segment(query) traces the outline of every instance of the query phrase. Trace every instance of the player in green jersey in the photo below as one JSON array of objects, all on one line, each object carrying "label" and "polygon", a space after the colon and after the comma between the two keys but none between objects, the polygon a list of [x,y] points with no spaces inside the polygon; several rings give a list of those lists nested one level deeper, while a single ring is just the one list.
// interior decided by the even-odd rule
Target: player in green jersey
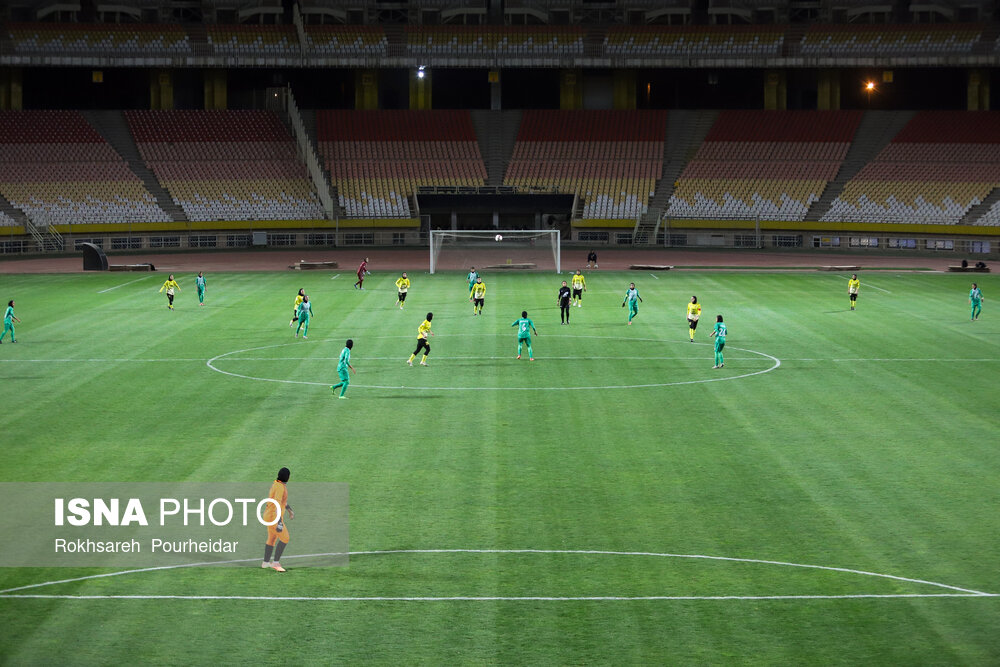
[{"label": "player in green jersey", "polygon": [[296,339],[301,329],[303,333],[303,339],[307,339],[308,329],[311,318],[314,314],[312,305],[307,294],[299,305],[297,312],[298,326],[295,332]]},{"label": "player in green jersey", "polygon": [[353,340],[349,339],[345,342],[345,347],[341,352],[338,362],[337,371],[341,381],[336,384],[331,386],[331,391],[336,392],[337,387],[342,389],[338,398],[342,399],[346,399],[345,393],[350,383],[350,377],[349,372],[357,373],[354,368],[350,363],[350,356],[353,345]]},{"label": "player in green jersey", "polygon": [[981,291],[978,287],[977,283],[972,283],[972,287],[969,293],[969,302],[971,306],[971,320],[973,321],[977,320],[982,309],[981,305],[984,298]]},{"label": "player in green jersey", "polygon": [[511,327],[517,327],[518,351],[517,359],[521,359],[522,347],[526,344],[530,361],[534,361],[531,340],[531,331],[538,335],[532,320],[528,318],[526,311],[522,311],[521,318],[512,323]]},{"label": "player in green jersey", "polygon": [[715,364],[714,369],[722,368],[724,366],[723,351],[726,342],[727,328],[723,320],[723,315],[718,315],[714,330],[708,337],[715,337]]},{"label": "player in green jersey", "polygon": [[204,305],[204,300],[205,292],[207,285],[207,281],[202,272],[200,272],[196,278],[196,286],[198,295],[199,305],[202,306]]},{"label": "player in green jersey", "polygon": [[633,281],[628,288],[622,304],[623,309],[628,303],[629,310],[628,321],[628,325],[631,325],[633,318],[638,314],[638,303],[642,301]]},{"label": "player in green jersey", "polygon": [[22,322],[14,314],[15,300],[10,300],[4,314],[4,328],[2,334],[0,334],[0,344],[8,331],[10,331],[12,343],[16,343],[14,322]]}]

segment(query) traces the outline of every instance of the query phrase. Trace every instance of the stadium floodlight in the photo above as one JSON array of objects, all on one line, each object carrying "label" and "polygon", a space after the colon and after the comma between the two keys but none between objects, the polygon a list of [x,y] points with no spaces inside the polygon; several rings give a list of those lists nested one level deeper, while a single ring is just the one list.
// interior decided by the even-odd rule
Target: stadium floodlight
[{"label": "stadium floodlight", "polygon": [[426,76],[425,75],[426,66],[422,65],[418,66],[417,70],[416,75],[418,79],[422,79]]},{"label": "stadium floodlight", "polygon": [[557,229],[531,230],[492,229],[482,230],[433,230],[429,232],[430,274],[436,273],[441,268],[466,270],[474,265],[478,270],[524,269],[529,270],[552,270],[561,274],[561,232]]},{"label": "stadium floodlight", "polygon": [[869,106],[871,102],[872,94],[878,92],[875,82],[873,80],[869,80],[865,82],[864,89],[867,95]]}]

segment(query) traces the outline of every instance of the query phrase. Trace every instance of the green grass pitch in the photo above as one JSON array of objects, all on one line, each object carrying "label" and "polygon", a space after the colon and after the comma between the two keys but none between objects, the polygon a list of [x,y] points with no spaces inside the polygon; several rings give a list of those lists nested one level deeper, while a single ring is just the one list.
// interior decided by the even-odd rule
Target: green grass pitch
[{"label": "green grass pitch", "polygon": [[[16,298],[18,345],[1,345],[3,481],[269,481],[282,464],[292,469],[291,482],[334,481],[351,484],[351,551],[401,551],[354,556],[347,568],[293,568],[283,576],[251,566],[168,570],[48,585],[25,592],[69,596],[214,596],[218,599],[0,598],[0,662],[12,664],[260,663],[531,664],[997,664],[1000,658],[1000,596],[1000,575],[1000,384],[1000,280],[982,275],[985,309],[979,322],[969,322],[968,275],[866,272],[857,312],[849,312],[845,275],[821,273],[595,272],[569,326],[559,325],[556,275],[485,274],[489,290],[483,316],[472,317],[464,275],[412,273],[413,286],[404,311],[395,306],[394,274],[375,273],[358,292],[351,273],[210,273],[207,306],[198,308],[192,274],[183,274],[175,313],[157,291],[165,276],[97,274],[2,277],[2,299]],[[0,568],[0,590],[96,574],[92,569]],[[357,374],[344,402],[331,398],[337,354],[350,336]],[[302,286],[316,308],[307,341],[294,339],[288,325],[293,295]],[[436,314],[429,368],[405,366],[425,312]],[[517,361],[513,323],[524,308],[536,322],[535,362]],[[730,327],[724,369],[715,370],[709,333],[719,312]],[[705,304],[696,344],[689,344],[683,309],[693,293]],[[620,300],[633,279],[645,301],[630,328]],[[227,596],[289,597],[295,600],[234,600]],[[4,550],[18,549],[17,535],[4,535]],[[757,561],[844,568],[819,570]]]}]

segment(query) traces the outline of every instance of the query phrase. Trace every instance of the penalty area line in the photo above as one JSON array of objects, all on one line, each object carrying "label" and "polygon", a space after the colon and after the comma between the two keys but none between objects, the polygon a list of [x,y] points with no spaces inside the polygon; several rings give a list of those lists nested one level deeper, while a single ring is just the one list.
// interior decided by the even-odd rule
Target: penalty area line
[{"label": "penalty area line", "polygon": [[106,293],[128,285],[133,284],[140,281],[145,280],[153,276],[149,275],[151,276],[146,276],[124,283],[96,292],[100,294]]},{"label": "penalty area line", "polygon": [[[881,291],[888,294],[892,294],[892,292],[886,289],[875,286],[870,283],[866,282],[862,282],[861,285],[867,287]],[[847,280],[851,280],[845,276],[840,277]]]}]

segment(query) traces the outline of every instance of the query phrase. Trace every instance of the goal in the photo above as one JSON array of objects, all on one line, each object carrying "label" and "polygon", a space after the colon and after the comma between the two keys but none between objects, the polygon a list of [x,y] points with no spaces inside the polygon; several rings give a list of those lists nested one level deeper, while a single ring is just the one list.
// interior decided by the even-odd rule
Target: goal
[{"label": "goal", "polygon": [[[471,267],[490,270],[515,269],[553,271],[561,273],[560,231],[556,229],[546,230],[431,230],[429,234],[430,274],[443,270],[466,270]],[[503,237],[500,241],[495,240],[498,235]]]}]

